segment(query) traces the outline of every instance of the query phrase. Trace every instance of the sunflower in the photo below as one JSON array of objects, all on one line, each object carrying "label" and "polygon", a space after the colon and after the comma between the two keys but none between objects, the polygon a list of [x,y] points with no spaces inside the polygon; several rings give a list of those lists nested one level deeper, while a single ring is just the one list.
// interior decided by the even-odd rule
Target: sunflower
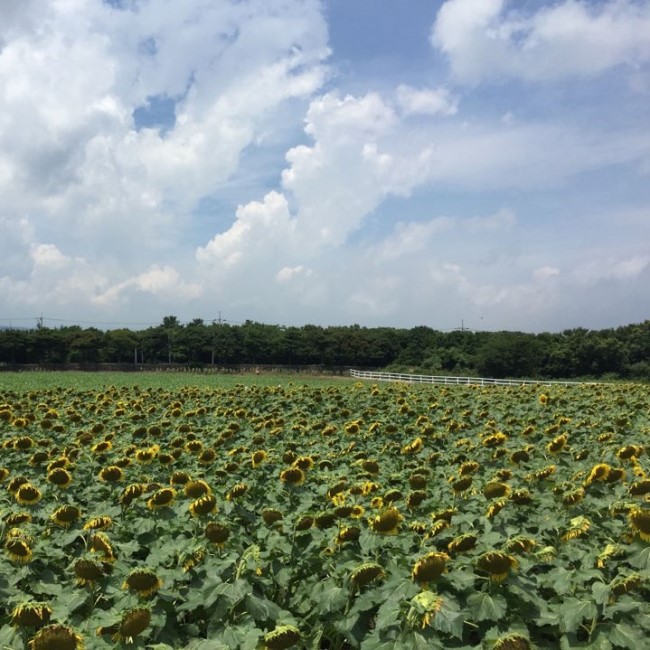
[{"label": "sunflower", "polygon": [[456,554],[468,551],[474,548],[477,542],[477,535],[472,533],[466,533],[451,540],[447,545],[447,549],[451,554]]},{"label": "sunflower", "polygon": [[125,613],[120,622],[118,632],[114,639],[117,641],[123,641],[127,643],[133,643],[133,639],[141,634],[149,625],[151,621],[151,611],[147,608],[139,607],[131,609]]},{"label": "sunflower", "polygon": [[619,459],[627,459],[638,458],[643,452],[643,447],[636,445],[629,445],[619,449],[616,454]]},{"label": "sunflower", "polygon": [[8,468],[4,467],[0,467],[0,482],[2,482],[6,480],[10,475],[10,471]]},{"label": "sunflower", "polygon": [[8,483],[7,488],[8,491],[15,496],[19,488],[23,485],[28,483],[30,481],[24,476],[16,476]]},{"label": "sunflower", "polygon": [[630,523],[635,533],[638,533],[642,540],[645,541],[650,542],[650,509],[635,508],[629,513],[628,518]]},{"label": "sunflower", "polygon": [[493,582],[501,582],[506,579],[511,570],[515,570],[518,566],[518,561],[514,557],[499,551],[488,551],[480,556],[476,562],[476,568],[482,572],[487,573]]},{"label": "sunflower", "polygon": [[70,627],[58,624],[54,624],[43,628],[29,641],[30,650],[83,650],[85,646],[84,644],[83,637]]},{"label": "sunflower", "polygon": [[244,483],[238,483],[231,488],[226,495],[226,501],[232,501],[238,498],[243,496],[248,490],[248,485]]},{"label": "sunflower", "polygon": [[314,518],[309,515],[302,515],[296,522],[295,526],[295,530],[302,532],[308,530],[313,526],[314,522]]},{"label": "sunflower", "polygon": [[104,577],[104,571],[102,565],[93,560],[80,558],[77,561],[74,566],[74,571],[76,578],[76,582],[78,586],[92,585],[103,577]]},{"label": "sunflower", "polygon": [[476,461],[467,461],[462,463],[462,464],[459,468],[459,476],[464,476],[475,473],[480,468],[480,464]]},{"label": "sunflower", "polygon": [[81,513],[80,509],[72,505],[62,505],[50,516],[50,520],[60,527],[67,528],[69,527],[80,517]]},{"label": "sunflower", "polygon": [[340,545],[346,542],[358,541],[361,531],[359,527],[355,526],[350,526],[341,528],[338,533],[336,539],[336,543]]},{"label": "sunflower", "polygon": [[297,467],[292,467],[281,471],[280,475],[280,479],[283,483],[294,486],[300,485],[304,482],[305,478],[305,474],[301,468]]},{"label": "sunflower", "polygon": [[104,482],[108,482],[113,483],[123,480],[124,474],[123,470],[118,466],[113,465],[102,468],[99,474],[99,479]]},{"label": "sunflower", "polygon": [[509,635],[497,638],[491,650],[532,650],[533,647],[527,638],[519,634],[509,634]]},{"label": "sunflower", "polygon": [[9,537],[5,542],[4,547],[10,561],[19,564],[26,564],[31,561],[33,554],[32,550],[26,538],[19,536],[14,537]]},{"label": "sunflower", "polygon": [[186,471],[178,470],[173,472],[170,478],[170,483],[172,486],[177,485],[186,485],[191,479],[190,475]]},{"label": "sunflower", "polygon": [[157,489],[147,501],[147,507],[151,510],[155,510],[164,507],[171,507],[176,497],[176,491],[172,488],[166,487],[168,488],[163,488]]},{"label": "sunflower", "polygon": [[[72,483],[72,476],[70,472],[63,467],[52,467],[47,474],[47,481],[61,488],[66,488]],[[52,463],[47,467],[51,467]]]},{"label": "sunflower", "polygon": [[189,505],[189,510],[193,517],[197,517],[215,513],[217,509],[215,496],[211,494],[205,494],[194,501]]},{"label": "sunflower", "polygon": [[139,596],[143,598],[147,597],[157,592],[162,586],[162,581],[153,570],[147,568],[135,569],[130,572],[121,587],[135,593]]},{"label": "sunflower", "polygon": [[611,466],[605,463],[600,463],[593,467],[585,481],[585,485],[589,485],[595,481],[605,481],[607,478],[611,470]]},{"label": "sunflower", "polygon": [[460,494],[466,492],[472,485],[473,480],[471,476],[465,476],[459,479],[456,477],[450,477],[449,481],[453,490],[455,494]]},{"label": "sunflower", "polygon": [[91,448],[91,452],[95,454],[103,454],[111,450],[113,446],[111,440],[105,440],[96,444]]},{"label": "sunflower", "polygon": [[350,574],[349,579],[353,586],[360,587],[370,583],[375,580],[385,578],[385,571],[379,564],[372,562],[366,562],[353,569]]},{"label": "sunflower", "polygon": [[412,579],[426,589],[429,583],[439,578],[446,570],[446,562],[451,559],[445,552],[431,552],[420,558],[414,565],[412,571]]},{"label": "sunflower", "polygon": [[293,466],[298,468],[303,471],[307,471],[313,468],[314,464],[314,459],[310,456],[302,456],[304,457],[299,457],[294,461]]},{"label": "sunflower", "polygon": [[560,452],[566,445],[568,441],[568,438],[566,434],[561,435],[556,437],[551,442],[547,444],[547,450],[551,453],[555,454]]},{"label": "sunflower", "polygon": [[259,467],[267,458],[267,452],[263,450],[256,450],[252,455],[251,460],[251,464],[253,468]]},{"label": "sunflower", "polygon": [[42,499],[42,494],[38,488],[29,483],[23,483],[18,489],[15,494],[16,501],[22,505],[34,505]]},{"label": "sunflower", "polygon": [[113,546],[108,537],[103,532],[97,532],[90,538],[89,547],[91,551],[101,554],[101,561],[110,563],[115,561],[116,558]]},{"label": "sunflower", "polygon": [[505,545],[505,549],[510,552],[515,552],[526,553],[532,551],[536,547],[537,543],[534,539],[523,536],[517,536],[508,540]]},{"label": "sunflower", "polygon": [[262,511],[261,515],[265,523],[269,526],[274,524],[283,519],[283,514],[280,510],[273,508],[267,508]]},{"label": "sunflower", "polygon": [[486,498],[491,499],[506,497],[510,494],[510,487],[508,484],[496,481],[494,481],[486,484],[483,489],[483,493]]},{"label": "sunflower", "polygon": [[188,572],[198,565],[202,563],[205,558],[206,553],[205,548],[200,547],[184,555],[181,559],[181,564],[183,572],[187,573]]},{"label": "sunflower", "polygon": [[201,480],[188,480],[184,485],[184,493],[187,498],[197,499],[205,495],[210,495],[212,491],[209,485],[205,481]]},{"label": "sunflower", "polygon": [[47,603],[35,602],[27,602],[18,605],[12,610],[11,617],[11,625],[15,627],[29,627],[40,628],[49,623],[53,611]]},{"label": "sunflower", "polygon": [[397,534],[399,523],[403,521],[403,517],[397,509],[393,507],[389,507],[378,515],[368,520],[371,527],[375,532],[386,535],[393,535]]},{"label": "sunflower", "polygon": [[139,483],[135,483],[127,486],[124,488],[119,499],[122,506],[127,508],[136,498],[141,497],[145,490],[145,486]]},{"label": "sunflower", "polygon": [[643,479],[631,484],[628,491],[630,495],[635,496],[641,496],[650,494],[650,479]]},{"label": "sunflower", "polygon": [[585,495],[585,490],[582,488],[578,488],[566,493],[562,498],[562,503],[567,506],[571,506],[576,504],[584,499]]},{"label": "sunflower", "polygon": [[299,642],[302,638],[300,630],[296,627],[292,625],[282,625],[275,627],[272,631],[265,634],[263,640],[264,648],[270,650],[284,650],[293,646]]},{"label": "sunflower", "polygon": [[422,450],[424,444],[421,438],[419,436],[406,445],[402,447],[401,452],[404,455],[412,455],[417,453]]},{"label": "sunflower", "polygon": [[570,527],[562,534],[561,539],[566,542],[582,536],[587,533],[590,527],[590,522],[585,516],[579,516],[570,520]]},{"label": "sunflower", "polygon": [[627,576],[620,576],[614,579],[610,585],[611,591],[617,597],[635,590],[642,586],[647,579],[639,573],[634,573]]},{"label": "sunflower", "polygon": [[215,522],[209,522],[206,527],[204,533],[210,542],[216,544],[218,548],[223,548],[230,535],[230,530],[226,525]]},{"label": "sunflower", "polygon": [[198,463],[202,465],[209,465],[214,462],[217,456],[217,452],[211,448],[205,448],[198,456]]},{"label": "sunflower", "polygon": [[27,512],[20,512],[16,513],[9,513],[5,515],[2,520],[6,526],[11,527],[18,526],[24,523],[30,523],[32,520],[32,515]]},{"label": "sunflower", "polygon": [[102,530],[108,529],[112,524],[112,517],[104,515],[92,518],[84,525],[83,530],[93,530],[97,529]]}]

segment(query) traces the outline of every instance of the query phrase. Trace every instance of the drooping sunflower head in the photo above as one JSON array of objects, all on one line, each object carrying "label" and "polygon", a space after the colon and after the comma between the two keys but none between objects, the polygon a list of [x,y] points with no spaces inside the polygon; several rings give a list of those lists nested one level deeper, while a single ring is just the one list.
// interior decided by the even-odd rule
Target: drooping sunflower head
[{"label": "drooping sunflower head", "polygon": [[42,493],[37,487],[29,483],[23,483],[18,489],[15,494],[16,501],[23,505],[36,505],[42,498]]},{"label": "drooping sunflower head", "polygon": [[644,542],[645,541],[650,542],[650,509],[635,508],[630,512],[628,516],[630,524],[634,532],[638,534]]},{"label": "drooping sunflower head", "polygon": [[252,454],[251,461],[252,467],[255,468],[259,467],[267,458],[267,452],[263,450],[257,450]]},{"label": "drooping sunflower head", "polygon": [[110,528],[113,522],[111,517],[105,515],[91,518],[84,526],[84,530],[104,530]]},{"label": "drooping sunflower head", "polygon": [[90,550],[101,555],[102,562],[113,562],[116,558],[114,548],[107,535],[101,532],[94,533],[90,540],[89,546]]},{"label": "drooping sunflower head", "polygon": [[123,480],[124,474],[123,470],[118,466],[113,465],[102,468],[99,474],[99,479],[104,482],[115,483]]},{"label": "drooping sunflower head", "polygon": [[295,530],[299,532],[303,532],[307,530],[311,529],[314,523],[314,518],[309,515],[302,515],[297,519],[295,526]]},{"label": "drooping sunflower head", "polygon": [[10,531],[4,544],[5,551],[10,561],[17,564],[26,564],[31,561],[33,554],[29,538],[23,535],[10,535],[11,531]]},{"label": "drooping sunflower head", "polygon": [[425,586],[429,583],[439,578],[446,570],[446,563],[451,559],[446,553],[440,552],[431,552],[417,560],[412,569],[412,579],[416,582]]},{"label": "drooping sunflower head", "polygon": [[305,475],[302,469],[298,467],[292,467],[282,471],[280,474],[280,480],[285,484],[294,486],[301,485],[305,480]]},{"label": "drooping sunflower head", "polygon": [[248,485],[244,483],[238,483],[231,488],[226,495],[226,499],[229,501],[232,501],[241,497],[248,491]]},{"label": "drooping sunflower head", "polygon": [[280,625],[270,632],[266,633],[263,638],[264,649],[273,650],[284,650],[293,646],[300,642],[302,635],[299,629],[292,625]]},{"label": "drooping sunflower head", "polygon": [[589,485],[595,481],[605,481],[607,478],[611,470],[611,466],[605,463],[600,463],[593,467],[585,481],[585,485]]},{"label": "drooping sunflower head", "polygon": [[122,492],[120,498],[120,502],[123,507],[128,507],[135,499],[139,497],[143,494],[145,490],[145,485],[138,483],[137,483],[126,486]]},{"label": "drooping sunflower head", "polygon": [[35,602],[27,602],[17,605],[13,610],[11,616],[11,624],[15,627],[27,627],[40,628],[49,623],[51,617],[52,611],[51,607],[47,603]]},{"label": "drooping sunflower head", "polygon": [[533,647],[530,642],[525,636],[518,634],[509,634],[509,635],[498,638],[495,642],[492,650],[531,650]]},{"label": "drooping sunflower head", "polygon": [[178,470],[173,472],[170,478],[170,483],[172,486],[177,485],[186,485],[191,480],[190,476],[186,471]]},{"label": "drooping sunflower head", "polygon": [[230,530],[226,525],[216,522],[209,522],[205,529],[205,535],[209,541],[215,544],[220,548],[223,548],[230,535]]},{"label": "drooping sunflower head", "polygon": [[77,585],[82,586],[88,584],[92,585],[103,577],[104,577],[104,571],[101,564],[90,559],[79,558],[74,566],[74,571],[76,578]]},{"label": "drooping sunflower head", "polygon": [[405,619],[411,628],[417,627],[424,628],[431,624],[436,615],[442,607],[444,602],[443,598],[437,594],[433,592],[425,590],[420,592],[410,600],[410,607]]},{"label": "drooping sunflower head", "polygon": [[173,488],[167,487],[156,490],[147,502],[147,507],[152,510],[164,507],[168,507],[172,505],[176,496],[176,492]]},{"label": "drooping sunflower head", "polygon": [[468,551],[475,547],[478,539],[476,534],[472,533],[466,533],[451,540],[447,547],[448,551],[453,554],[456,554]]},{"label": "drooping sunflower head", "polygon": [[337,534],[336,543],[340,545],[346,542],[351,542],[358,541],[361,531],[359,527],[356,526],[342,527]]},{"label": "drooping sunflower head", "polygon": [[504,497],[509,495],[511,490],[509,485],[505,483],[496,481],[493,481],[486,484],[483,489],[483,493],[486,498],[491,499],[499,498]]},{"label": "drooping sunflower head", "polygon": [[513,557],[504,552],[498,551],[488,551],[480,556],[476,562],[476,566],[480,571],[488,574],[492,582],[501,582],[506,579],[510,571],[516,569],[518,565],[518,561]]},{"label": "drooping sunflower head", "polygon": [[153,570],[146,568],[140,568],[130,572],[123,583],[122,588],[127,589],[132,592],[143,598],[150,596],[159,590],[162,586],[162,581]]},{"label": "drooping sunflower head", "polygon": [[9,513],[4,516],[2,520],[6,526],[11,527],[18,526],[25,523],[30,523],[32,520],[32,515],[27,512],[20,512],[16,513]]},{"label": "drooping sunflower head", "polygon": [[393,535],[397,533],[400,521],[403,521],[403,517],[397,509],[393,507],[389,507],[378,515],[370,519],[369,522],[372,530],[378,533],[388,535]]},{"label": "drooping sunflower head", "polygon": [[273,508],[264,508],[261,514],[263,519],[266,524],[270,526],[275,524],[283,519],[283,514],[280,510]]},{"label": "drooping sunflower head", "polygon": [[85,646],[82,636],[71,627],[58,624],[54,624],[41,628],[29,642],[30,650],[83,650]]},{"label": "drooping sunflower head", "polygon": [[215,513],[217,510],[216,497],[212,494],[205,494],[196,499],[190,504],[189,509],[190,513],[195,517],[203,516]]},{"label": "drooping sunflower head", "polygon": [[583,516],[579,516],[570,520],[570,524],[561,537],[563,541],[567,542],[582,536],[587,533],[591,525],[589,520]]},{"label": "drooping sunflower head", "polygon": [[49,518],[57,525],[64,528],[68,528],[81,516],[81,512],[78,507],[67,504],[59,507]]},{"label": "drooping sunflower head", "polygon": [[138,607],[129,610],[125,613],[120,622],[118,631],[114,638],[117,641],[122,641],[126,643],[133,643],[133,639],[141,634],[147,629],[151,621],[151,610],[145,607]]},{"label": "drooping sunflower head", "polygon": [[380,579],[385,577],[385,572],[382,566],[373,562],[367,562],[358,566],[351,571],[349,579],[353,586],[358,587],[366,585],[375,580]]},{"label": "drooping sunflower head", "polygon": [[202,496],[211,494],[211,489],[207,482],[200,480],[190,480],[184,484],[184,493],[187,498],[197,499]]},{"label": "drooping sunflower head", "polygon": [[61,488],[67,488],[71,484],[72,480],[72,476],[70,472],[63,467],[57,467],[50,469],[47,475],[47,480],[48,482]]}]

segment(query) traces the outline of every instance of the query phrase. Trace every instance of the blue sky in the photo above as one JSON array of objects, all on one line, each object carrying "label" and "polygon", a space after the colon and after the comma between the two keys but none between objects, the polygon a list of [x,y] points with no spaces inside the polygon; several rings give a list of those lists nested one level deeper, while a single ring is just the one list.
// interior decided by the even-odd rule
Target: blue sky
[{"label": "blue sky", "polygon": [[650,1],[646,0],[557,0],[552,2],[501,0],[250,0],[207,3],[202,1],[0,0],[0,324],[29,324],[42,313],[46,323],[159,323],[164,315],[272,323],[452,328],[460,325],[491,330],[557,331],[578,326],[599,330],[650,318]]}]

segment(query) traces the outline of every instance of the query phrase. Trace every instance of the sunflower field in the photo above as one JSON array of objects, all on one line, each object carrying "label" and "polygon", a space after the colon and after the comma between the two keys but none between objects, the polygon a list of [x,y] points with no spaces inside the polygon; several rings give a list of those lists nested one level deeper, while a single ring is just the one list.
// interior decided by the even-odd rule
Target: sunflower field
[{"label": "sunflower field", "polygon": [[229,387],[123,387],[2,390],[0,398],[0,649],[65,650],[119,647],[203,650],[309,648],[380,650],[431,648],[522,650],[529,648],[647,648],[650,635],[650,399],[647,385],[596,385],[497,387],[341,384],[328,386],[239,384]]}]

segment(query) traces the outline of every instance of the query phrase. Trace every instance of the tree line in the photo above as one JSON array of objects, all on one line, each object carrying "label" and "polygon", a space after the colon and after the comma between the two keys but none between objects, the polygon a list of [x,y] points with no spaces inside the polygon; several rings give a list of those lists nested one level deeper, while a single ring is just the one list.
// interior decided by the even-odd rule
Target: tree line
[{"label": "tree line", "polygon": [[281,326],[248,321],[242,324],[207,323],[200,319],[182,325],[175,316],[166,316],[159,325],[140,330],[116,329],[105,331],[92,327],[68,326],[56,328],[0,329],[0,364],[6,366],[21,364],[180,364],[198,367],[240,364],[380,368],[400,372],[416,372],[426,374],[479,375],[489,377],[571,378],[604,376],[650,380],[650,321],[611,329],[595,330],[576,328],[557,333],[490,332],[462,330],[443,332],[424,326],[402,329],[386,327],[336,326]]}]

